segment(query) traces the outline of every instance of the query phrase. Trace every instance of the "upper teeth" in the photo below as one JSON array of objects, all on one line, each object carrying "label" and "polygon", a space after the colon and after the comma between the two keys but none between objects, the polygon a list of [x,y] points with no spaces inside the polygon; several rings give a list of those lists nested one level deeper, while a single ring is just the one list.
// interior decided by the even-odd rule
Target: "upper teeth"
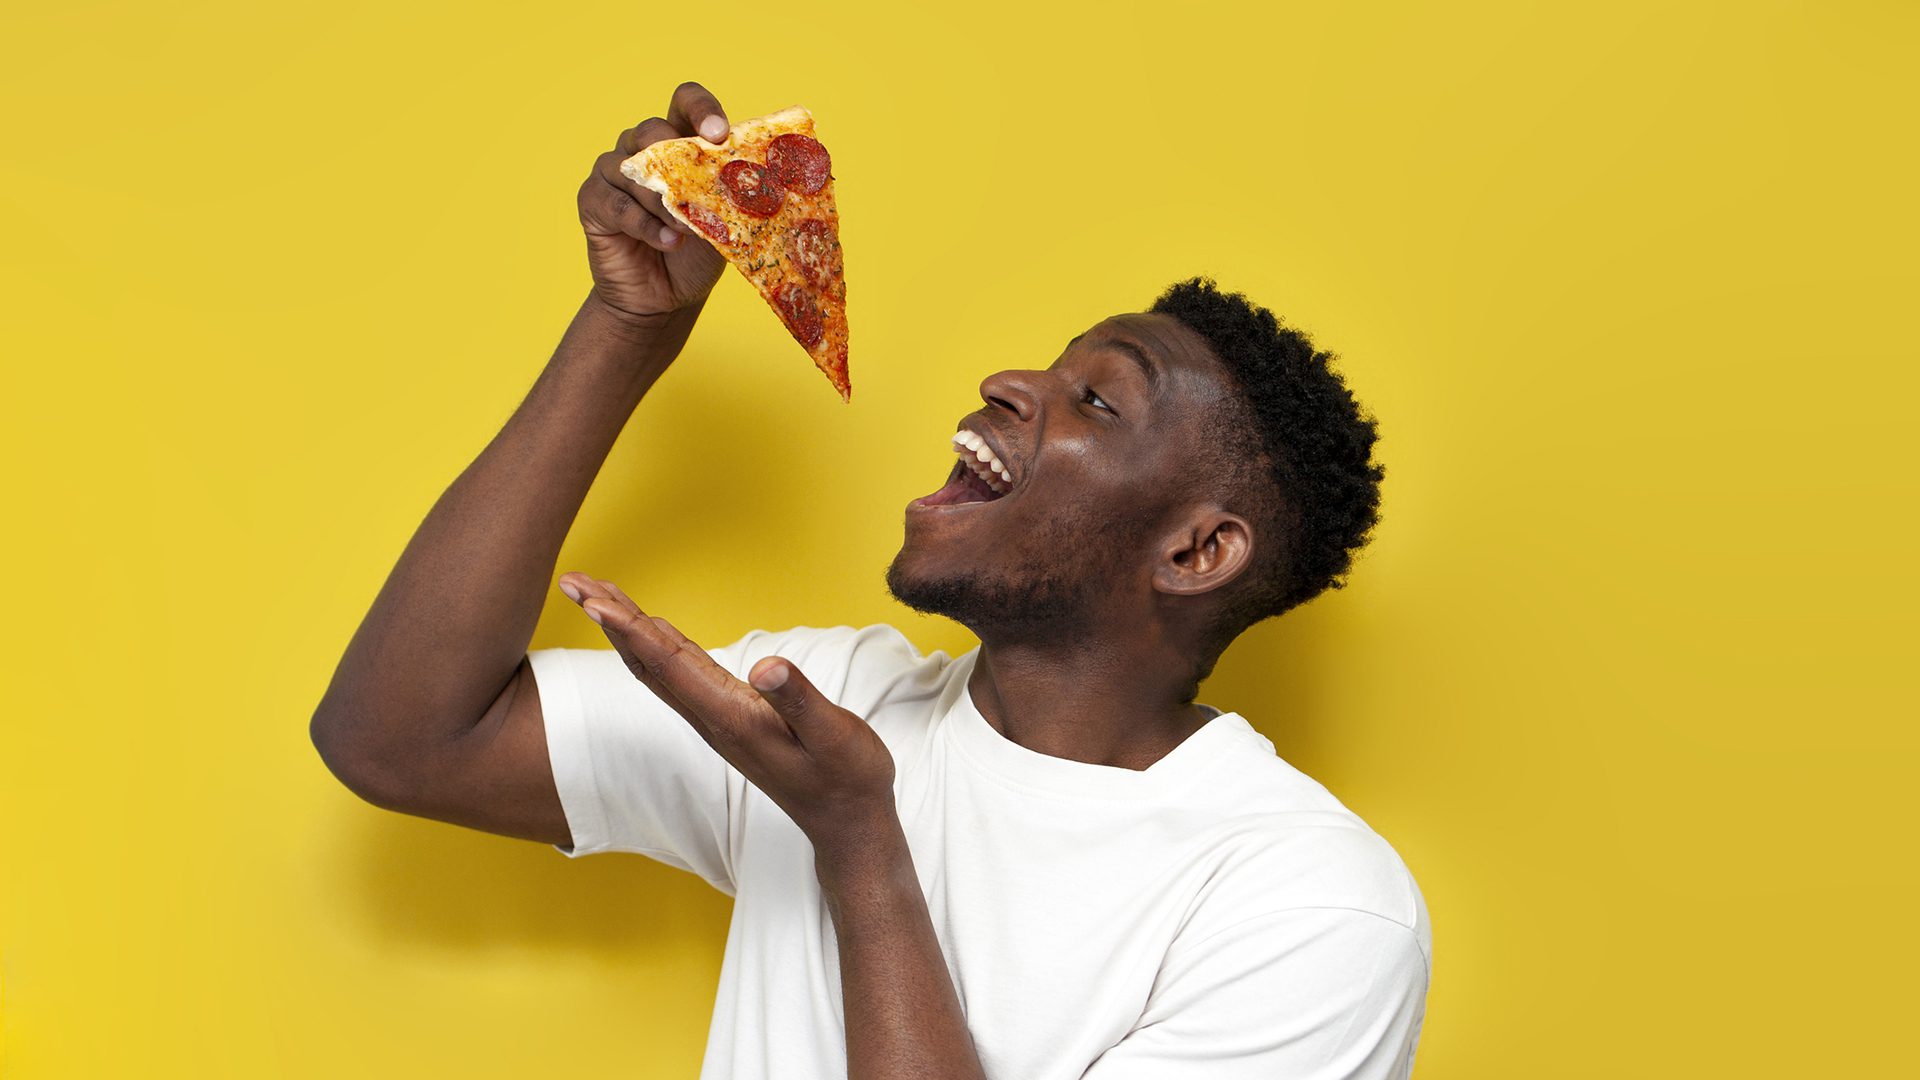
[{"label": "upper teeth", "polygon": [[1004,492],[1011,483],[1011,473],[993,452],[982,437],[970,431],[962,430],[951,437],[955,450],[975,473],[988,483],[995,492]]}]

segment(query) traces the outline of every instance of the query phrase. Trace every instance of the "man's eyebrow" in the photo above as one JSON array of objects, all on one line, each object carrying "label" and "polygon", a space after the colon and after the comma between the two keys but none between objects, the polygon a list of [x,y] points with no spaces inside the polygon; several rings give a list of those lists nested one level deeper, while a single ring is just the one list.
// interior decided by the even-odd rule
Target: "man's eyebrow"
[{"label": "man's eyebrow", "polygon": [[[1112,349],[1128,356],[1141,370],[1150,387],[1157,386],[1159,370],[1148,352],[1135,342],[1124,338],[1109,338],[1093,342],[1092,346]],[[1085,336],[1084,332],[1070,340],[1069,347],[1081,341]]]}]

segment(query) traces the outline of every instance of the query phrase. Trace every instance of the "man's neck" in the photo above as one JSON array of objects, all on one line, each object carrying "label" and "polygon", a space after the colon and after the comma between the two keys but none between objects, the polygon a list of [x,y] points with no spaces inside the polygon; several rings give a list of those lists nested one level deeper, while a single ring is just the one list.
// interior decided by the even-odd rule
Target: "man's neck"
[{"label": "man's neck", "polygon": [[1194,677],[1189,663],[1168,660],[1178,653],[1161,645],[1126,647],[1113,642],[1079,642],[1063,645],[983,644],[968,685],[973,701],[987,722],[1012,742],[1039,753],[1081,762],[1142,770],[1159,760],[1207,722],[1208,717],[1185,699]]}]

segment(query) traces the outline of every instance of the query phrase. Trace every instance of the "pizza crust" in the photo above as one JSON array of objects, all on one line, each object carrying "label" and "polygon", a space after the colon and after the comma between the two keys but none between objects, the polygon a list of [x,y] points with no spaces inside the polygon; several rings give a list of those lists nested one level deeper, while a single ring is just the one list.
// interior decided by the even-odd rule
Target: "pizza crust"
[{"label": "pizza crust", "polygon": [[675,196],[658,167],[673,144],[695,143],[702,154],[727,150],[737,151],[742,144],[764,143],[776,135],[791,132],[812,135],[814,127],[810,110],[797,105],[760,117],[752,118],[730,125],[727,137],[717,145],[697,136],[654,143],[622,162],[620,168],[624,175],[661,196],[663,205],[674,218],[697,232],[693,222],[677,210]]}]

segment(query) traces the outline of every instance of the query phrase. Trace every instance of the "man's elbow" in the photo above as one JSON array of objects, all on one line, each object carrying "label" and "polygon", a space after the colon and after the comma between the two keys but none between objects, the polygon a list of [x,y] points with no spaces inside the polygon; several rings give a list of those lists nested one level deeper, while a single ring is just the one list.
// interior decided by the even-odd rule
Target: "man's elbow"
[{"label": "man's elbow", "polygon": [[393,757],[372,746],[370,740],[356,733],[353,724],[337,712],[323,704],[312,716],[309,727],[310,738],[319,757],[336,779],[351,792],[375,807],[405,813],[414,802],[412,785],[402,771],[394,767]]}]

